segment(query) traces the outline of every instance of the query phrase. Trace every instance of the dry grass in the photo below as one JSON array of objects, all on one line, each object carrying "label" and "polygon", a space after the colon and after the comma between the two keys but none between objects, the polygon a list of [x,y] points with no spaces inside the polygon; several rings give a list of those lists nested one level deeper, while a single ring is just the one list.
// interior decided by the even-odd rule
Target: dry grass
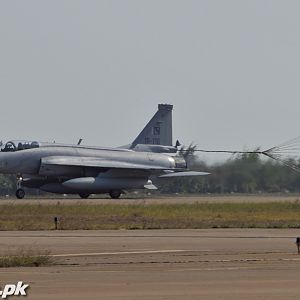
[{"label": "dry grass", "polygon": [[245,203],[203,203],[181,204],[157,204],[147,205],[143,204],[131,205],[117,205],[111,204],[95,205],[91,204],[47,205],[34,204],[2,205],[0,207],[1,212],[0,217],[0,230],[51,230],[55,229],[53,220],[56,215],[60,221],[58,225],[60,230],[74,230],[85,229],[89,230],[104,229],[168,229],[172,228],[176,229],[193,228],[300,228],[300,202],[296,201],[291,202]]},{"label": "dry grass", "polygon": [[52,260],[48,252],[35,250],[33,249],[29,249],[19,248],[21,249],[11,250],[7,250],[4,254],[0,256],[0,268],[17,267],[33,267],[31,266],[40,267],[38,266],[48,265],[52,263]]}]

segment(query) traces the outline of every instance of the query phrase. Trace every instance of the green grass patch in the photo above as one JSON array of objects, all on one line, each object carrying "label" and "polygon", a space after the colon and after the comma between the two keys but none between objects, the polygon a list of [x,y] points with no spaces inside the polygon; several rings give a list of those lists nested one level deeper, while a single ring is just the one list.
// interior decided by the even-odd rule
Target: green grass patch
[{"label": "green grass patch", "polygon": [[36,250],[28,249],[30,250],[21,249],[20,249],[12,251],[8,251],[0,256],[0,268],[17,267],[33,267],[33,266],[37,267],[45,265],[48,265],[52,263],[52,259],[51,258],[47,252],[41,252]]},{"label": "green grass patch", "polygon": [[136,204],[132,205],[98,204],[46,205],[34,204],[0,205],[0,230],[54,230],[54,216],[59,217],[59,222],[58,227],[62,230],[74,230],[85,229],[89,230],[108,229],[165,229],[206,228],[300,228],[300,204],[297,200],[293,202],[243,203],[204,203],[182,204]]}]

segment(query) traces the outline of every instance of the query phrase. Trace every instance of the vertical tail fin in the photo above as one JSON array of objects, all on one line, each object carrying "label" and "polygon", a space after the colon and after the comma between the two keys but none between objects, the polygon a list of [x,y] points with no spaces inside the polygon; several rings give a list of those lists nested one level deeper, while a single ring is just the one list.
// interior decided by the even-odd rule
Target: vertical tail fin
[{"label": "vertical tail fin", "polygon": [[158,104],[158,110],[151,120],[149,122],[142,131],[132,143],[131,148],[133,148],[139,144],[159,145],[168,146],[172,146],[172,115],[173,105],[165,104]]}]

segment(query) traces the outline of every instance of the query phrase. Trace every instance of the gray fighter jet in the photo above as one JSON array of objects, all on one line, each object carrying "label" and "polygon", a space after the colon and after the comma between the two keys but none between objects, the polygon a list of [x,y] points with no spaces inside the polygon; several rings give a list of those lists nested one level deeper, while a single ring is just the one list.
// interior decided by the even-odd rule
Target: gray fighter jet
[{"label": "gray fighter jet", "polygon": [[151,180],[152,176],[164,178],[182,176],[197,176],[205,175],[209,173],[188,171],[186,162],[183,157],[177,155],[177,147],[172,145],[172,105],[159,104],[157,112],[132,144],[118,148],[93,147],[81,145],[81,141],[76,145],[22,141],[10,141],[2,145],[0,156],[0,173],[11,174],[16,174],[18,179],[16,195],[21,200],[25,195],[24,187],[37,188],[47,192],[66,194],[78,194],[83,198],[87,198],[91,194],[109,193],[112,198],[119,198],[122,193],[129,190],[142,189],[156,189]]}]

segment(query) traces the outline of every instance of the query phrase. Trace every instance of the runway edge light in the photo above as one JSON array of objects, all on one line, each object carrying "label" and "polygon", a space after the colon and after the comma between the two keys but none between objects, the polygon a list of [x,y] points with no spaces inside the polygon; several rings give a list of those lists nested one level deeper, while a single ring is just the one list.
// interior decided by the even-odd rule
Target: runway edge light
[{"label": "runway edge light", "polygon": [[298,237],[296,238],[296,242],[298,253],[299,256],[300,252],[300,237]]}]

